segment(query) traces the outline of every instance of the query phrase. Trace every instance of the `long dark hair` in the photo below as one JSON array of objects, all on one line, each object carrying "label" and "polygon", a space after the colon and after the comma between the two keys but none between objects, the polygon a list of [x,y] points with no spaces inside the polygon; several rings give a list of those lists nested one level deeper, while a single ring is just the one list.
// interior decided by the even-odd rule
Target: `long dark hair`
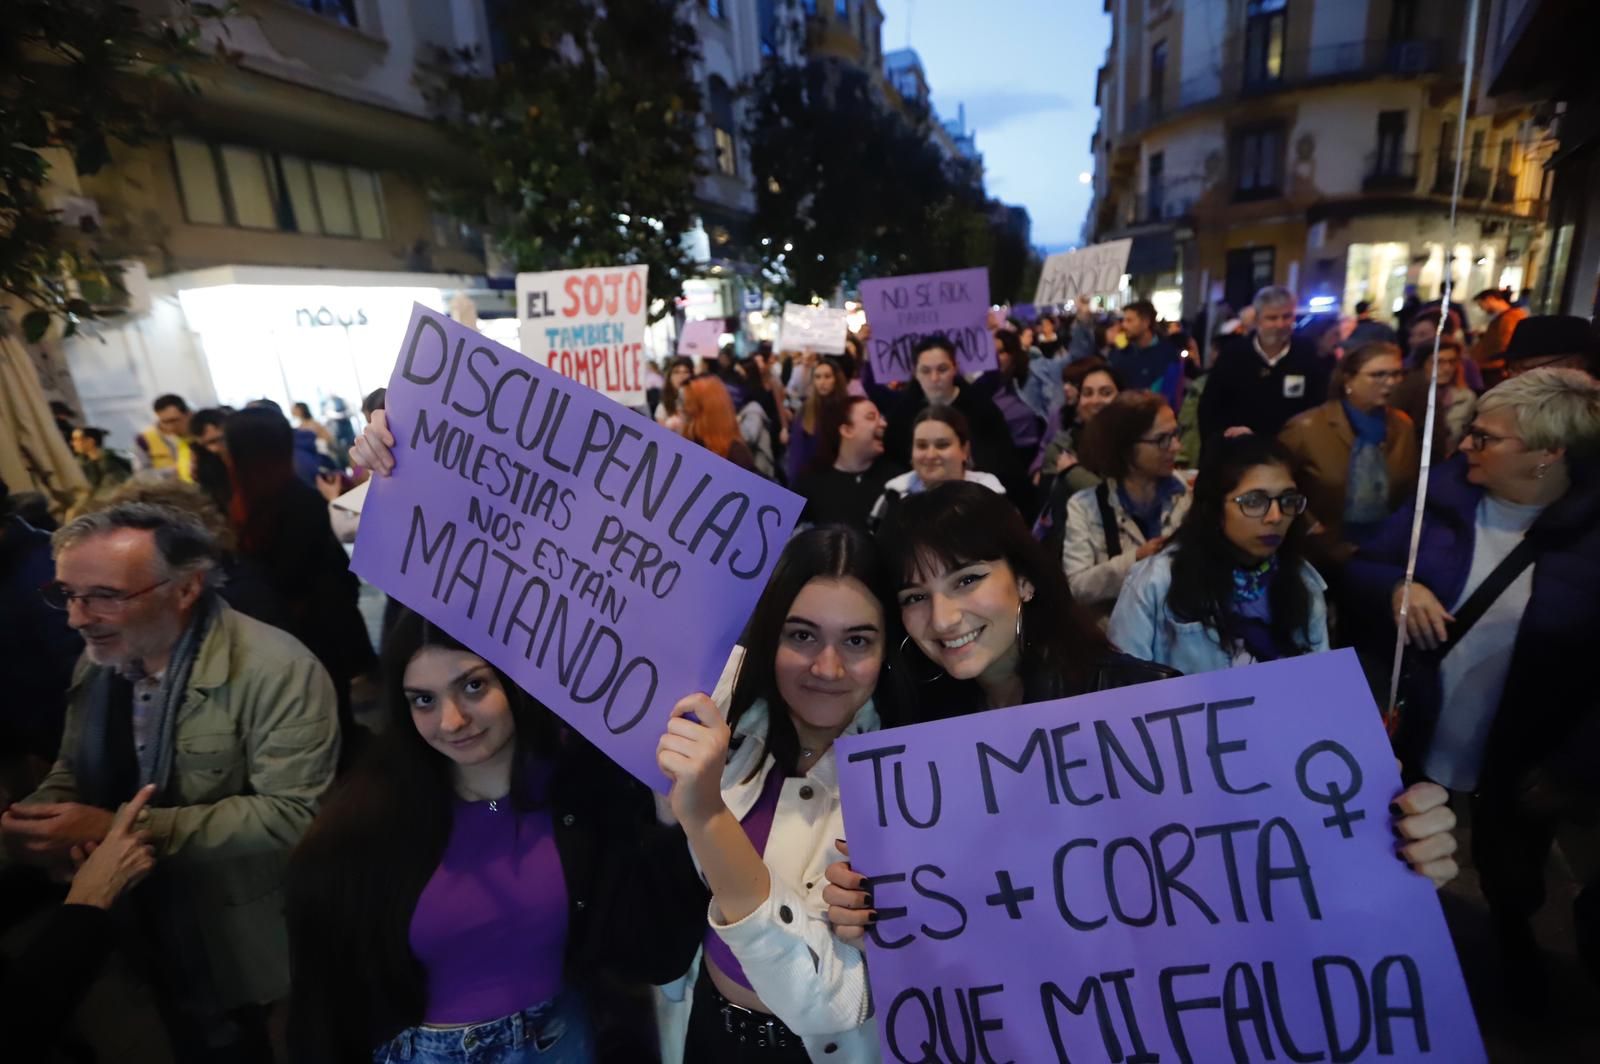
[{"label": "long dark hair", "polygon": [[863,396],[847,396],[842,403],[824,406],[820,409],[816,439],[816,452],[802,473],[808,473],[832,468],[838,460],[842,445],[842,428],[851,422],[855,407],[861,403],[872,403],[870,399]]},{"label": "long dark hair", "polygon": [[[409,944],[409,926],[420,895],[440,862],[450,836],[455,798],[448,759],[424,741],[414,725],[404,692],[404,672],[415,654],[427,647],[467,650],[459,641],[411,610],[403,610],[388,633],[381,664],[386,728],[324,802],[322,810],[293,852],[286,881],[286,911],[290,934],[292,983],[289,1031],[294,1060],[368,1059],[375,1045],[423,1019],[426,1003],[426,977]],[[527,773],[532,755],[553,756],[559,737],[552,715],[497,669],[493,669],[507,696],[516,728],[511,803],[527,810],[545,801],[529,784]]]},{"label": "long dark hair", "polygon": [[[1023,643],[1019,668],[1029,702],[1087,691],[1098,664],[1110,653],[1110,646],[1094,617],[1073,601],[1062,567],[1044,551],[1007,497],[978,484],[956,480],[904,498],[879,535],[897,589],[915,581],[920,571],[946,571],[985,561],[1005,560],[1019,579],[1028,579],[1036,593],[1022,608]],[[922,700],[939,716],[982,709],[985,700],[975,680],[958,681],[945,677],[930,683]],[[929,662],[914,662],[914,672],[935,671]]]},{"label": "long dark hair", "polygon": [[851,527],[833,525],[812,528],[795,535],[784,549],[748,623],[741,644],[746,648],[729,705],[728,722],[731,728],[760,699],[768,708],[767,748],[780,771],[790,775],[798,770],[800,742],[788,709],[778,690],[775,662],[782,631],[797,596],[812,579],[856,579],[874,594],[883,610],[885,649],[875,706],[885,728],[902,723],[900,711],[904,698],[893,688],[901,671],[892,667],[898,643],[898,616],[878,549],[868,537]]},{"label": "long dark hair", "polygon": [[[1236,651],[1239,642],[1233,599],[1235,567],[1244,560],[1223,533],[1224,512],[1236,487],[1253,467],[1278,466],[1292,473],[1294,463],[1288,451],[1272,437],[1248,435],[1211,440],[1205,447],[1190,509],[1172,539],[1171,584],[1167,602],[1173,616],[1184,622],[1201,622],[1218,634],[1224,646]],[[1277,553],[1278,573],[1268,592],[1273,639],[1286,654],[1301,654],[1309,651],[1305,630],[1311,614],[1311,594],[1302,578],[1307,520],[1293,520]]]}]

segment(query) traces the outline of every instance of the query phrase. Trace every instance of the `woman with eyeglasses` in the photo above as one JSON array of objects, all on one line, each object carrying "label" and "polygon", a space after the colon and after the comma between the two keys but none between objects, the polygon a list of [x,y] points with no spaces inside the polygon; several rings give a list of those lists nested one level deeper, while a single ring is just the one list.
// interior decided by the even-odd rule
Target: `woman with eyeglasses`
[{"label": "woman with eyeglasses", "polygon": [[[1466,383],[1463,366],[1464,347],[1456,338],[1445,338],[1439,341],[1437,387],[1433,458],[1436,463],[1455,453],[1476,409],[1477,394]],[[1411,418],[1420,445],[1425,424],[1429,386],[1433,380],[1434,355],[1431,346],[1421,352],[1410,372],[1391,397],[1391,405],[1403,411]]]},{"label": "woman with eyeglasses", "polygon": [[1391,640],[1400,623],[1408,640],[1395,745],[1409,769],[1472,799],[1473,855],[1499,938],[1510,989],[1520,1000],[1541,1001],[1543,975],[1528,920],[1544,899],[1543,871],[1554,833],[1561,821],[1593,807],[1600,773],[1600,704],[1595,695],[1593,656],[1600,623],[1600,382],[1579,370],[1543,369],[1510,379],[1483,395],[1456,457],[1433,473],[1423,511],[1420,546],[1407,611],[1400,610],[1413,521],[1411,507],[1397,513],[1348,565],[1347,586],[1361,629]]},{"label": "woman with eyeglasses", "polygon": [[1180,440],[1176,416],[1163,398],[1149,391],[1131,391],[1120,394],[1101,410],[1085,430],[1080,452],[1085,465],[1105,478],[1099,485],[1079,491],[1067,502],[1061,563],[1074,599],[1093,608],[1102,619],[1109,614],[1132,567],[1160,551],[1190,508],[1190,492],[1174,471]]},{"label": "woman with eyeglasses", "polygon": [[1118,650],[1188,673],[1198,673],[1325,650],[1329,647],[1323,579],[1304,558],[1306,496],[1296,486],[1285,450],[1272,440],[1251,435],[1215,440],[1208,444],[1193,495],[1193,502],[1169,549],[1133,568],[1113,611],[1108,634]]},{"label": "woman with eyeglasses", "polygon": [[1420,454],[1412,419],[1389,403],[1392,393],[1405,375],[1400,349],[1391,343],[1368,343],[1347,354],[1334,372],[1329,402],[1292,418],[1278,437],[1291,456],[1294,479],[1309,500],[1310,512],[1321,527],[1312,546],[1314,556],[1323,563],[1342,564],[1361,541],[1372,534],[1415,490]]},{"label": "woman with eyeglasses", "polygon": [[[1172,668],[1115,652],[1088,609],[1073,602],[1063,573],[1004,499],[974,484],[948,483],[906,499],[880,540],[887,552],[888,576],[896,582],[899,617],[907,635],[901,668],[917,684],[917,717],[923,720],[990,711],[1133,685],[1175,676]],[[1443,789],[1424,782],[1397,795],[1392,806],[1398,858],[1441,886],[1456,875],[1452,816]],[[841,861],[827,868],[828,918],[840,938],[859,942],[875,915],[860,872]],[[1236,497],[1257,489],[1269,495],[1268,513],[1278,515],[1293,486],[1281,456],[1273,467],[1278,476],[1235,483],[1229,493]],[[1214,448],[1219,457],[1236,447],[1271,453],[1271,441],[1247,438]],[[1170,550],[1145,563],[1148,568],[1169,561]],[[1239,530],[1245,543],[1269,535],[1264,529],[1249,537]]]}]

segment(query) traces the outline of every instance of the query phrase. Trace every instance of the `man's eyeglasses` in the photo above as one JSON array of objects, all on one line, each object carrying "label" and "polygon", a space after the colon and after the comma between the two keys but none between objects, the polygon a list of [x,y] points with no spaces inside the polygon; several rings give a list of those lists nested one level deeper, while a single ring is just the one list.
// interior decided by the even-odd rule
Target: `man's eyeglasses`
[{"label": "man's eyeglasses", "polygon": [[41,597],[48,606],[60,611],[68,611],[75,600],[87,611],[100,615],[119,613],[132,601],[170,582],[170,577],[137,591],[127,592],[104,590],[76,593],[59,582],[49,584],[41,589]]},{"label": "man's eyeglasses", "polygon": [[1275,501],[1281,512],[1288,516],[1297,516],[1307,510],[1308,502],[1306,495],[1297,491],[1286,491],[1277,496],[1273,496],[1264,491],[1257,490],[1245,493],[1232,499],[1244,516],[1252,518],[1258,518],[1266,516]]},{"label": "man's eyeglasses", "polygon": [[1175,441],[1179,439],[1181,435],[1179,431],[1171,431],[1152,437],[1141,437],[1139,442],[1150,444],[1160,449],[1166,449]]},{"label": "man's eyeglasses", "polygon": [[1493,443],[1519,439],[1516,437],[1496,435],[1483,430],[1473,424],[1465,430],[1463,441],[1470,440],[1476,450],[1483,450]]}]

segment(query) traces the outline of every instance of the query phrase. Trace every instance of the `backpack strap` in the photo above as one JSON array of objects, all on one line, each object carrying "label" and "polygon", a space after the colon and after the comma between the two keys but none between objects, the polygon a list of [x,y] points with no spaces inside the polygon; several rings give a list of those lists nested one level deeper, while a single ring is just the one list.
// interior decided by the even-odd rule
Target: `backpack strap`
[{"label": "backpack strap", "polygon": [[1435,651],[1436,658],[1441,661],[1458,644],[1494,603],[1525,570],[1536,561],[1545,546],[1544,542],[1531,536],[1526,537],[1497,565],[1454,614],[1455,618],[1448,637]]},{"label": "backpack strap", "polygon": [[1108,553],[1108,557],[1118,557],[1122,552],[1121,539],[1115,514],[1109,502],[1109,481],[1102,480],[1095,490],[1095,494]]}]

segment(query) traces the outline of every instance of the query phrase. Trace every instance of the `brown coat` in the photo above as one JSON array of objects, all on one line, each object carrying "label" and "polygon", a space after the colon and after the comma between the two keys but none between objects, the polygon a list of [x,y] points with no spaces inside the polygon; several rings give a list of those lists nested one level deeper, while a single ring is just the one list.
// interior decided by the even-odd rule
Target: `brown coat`
[{"label": "brown coat", "polygon": [[[1290,451],[1295,463],[1293,471],[1297,485],[1309,498],[1309,513],[1324,526],[1325,532],[1319,537],[1328,547],[1333,560],[1343,561],[1352,550],[1342,539],[1342,523],[1346,497],[1348,469],[1356,436],[1339,399],[1335,399],[1293,418],[1279,435],[1280,442]],[[1387,412],[1388,429],[1383,448],[1389,475],[1389,504],[1392,511],[1399,509],[1415,491],[1420,461],[1420,451],[1415,427],[1409,417],[1391,406]]]},{"label": "brown coat", "polygon": [[1468,353],[1470,358],[1481,368],[1491,368],[1500,363],[1518,324],[1529,316],[1529,312],[1524,308],[1513,306],[1491,320],[1472,345]]}]

